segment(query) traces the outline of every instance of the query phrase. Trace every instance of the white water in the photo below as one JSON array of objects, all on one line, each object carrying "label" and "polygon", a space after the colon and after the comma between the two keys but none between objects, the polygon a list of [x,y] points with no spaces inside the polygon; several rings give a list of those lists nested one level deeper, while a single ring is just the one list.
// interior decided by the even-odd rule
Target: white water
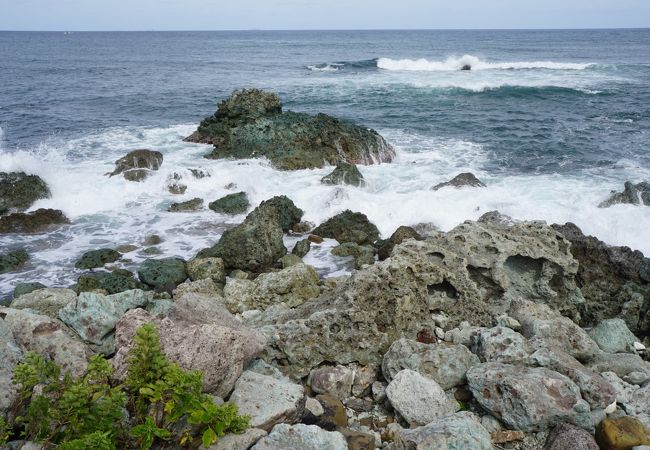
[{"label": "white water", "polygon": [[[193,131],[195,124],[153,129],[121,128],[65,142],[44,144],[32,152],[0,153],[0,171],[22,170],[42,176],[51,188],[52,198],[39,201],[31,209],[44,207],[62,209],[74,224],[43,236],[0,236],[0,247],[10,248],[26,246],[34,256],[24,272],[1,275],[0,292],[9,292],[16,282],[30,280],[52,285],[71,285],[81,272],[72,269],[75,260],[86,250],[129,244],[139,245],[139,250],[126,254],[122,264],[129,269],[148,256],[142,253],[142,241],[147,235],[158,234],[165,240],[159,247],[164,256],[192,257],[198,250],[215,243],[226,225],[240,222],[244,216],[226,217],[207,210],[207,203],[231,192],[246,191],[253,205],[275,195],[288,195],[305,213],[304,219],[317,224],[346,209],[364,212],[386,238],[399,226],[429,222],[446,231],[468,219],[474,220],[487,211],[496,209],[517,219],[542,219],[552,223],[574,222],[586,232],[614,245],[626,245],[650,255],[650,208],[625,205],[604,209],[596,207],[613,189],[620,190],[624,180],[638,181],[650,178],[650,170],[636,166],[633,162],[622,161],[617,170],[577,173],[571,176],[547,175],[495,176],[481,169],[491,156],[479,145],[464,141],[429,138],[393,130],[379,130],[399,150],[395,163],[360,167],[368,185],[364,188],[324,186],[319,180],[333,168],[284,172],[275,170],[264,160],[218,161],[201,158],[210,147],[181,142],[181,138]],[[107,178],[104,174],[112,170],[116,159],[135,148],[149,148],[161,151],[165,158],[161,170],[142,183],[130,183],[119,177]],[[443,189],[431,192],[430,187],[465,171],[472,171],[489,186],[483,189]],[[330,245],[313,251],[306,259],[325,273],[341,273],[341,261],[328,255]],[[198,196],[205,200],[206,210],[196,213],[167,213],[169,202],[187,200]],[[188,187],[185,195],[173,196],[164,188],[172,172],[180,173]],[[211,174],[209,178],[195,179],[189,174],[189,168],[202,168]],[[225,189],[229,183],[236,183],[237,189]]]},{"label": "white water", "polygon": [[505,70],[528,69],[567,70],[585,70],[594,64],[569,63],[548,61],[496,62],[490,62],[484,61],[473,55],[465,55],[460,57],[452,56],[443,61],[428,60],[423,58],[415,60],[413,59],[401,59],[379,58],[377,62],[377,67],[381,69],[392,71],[459,71],[464,65],[469,65],[472,71],[479,70]]}]

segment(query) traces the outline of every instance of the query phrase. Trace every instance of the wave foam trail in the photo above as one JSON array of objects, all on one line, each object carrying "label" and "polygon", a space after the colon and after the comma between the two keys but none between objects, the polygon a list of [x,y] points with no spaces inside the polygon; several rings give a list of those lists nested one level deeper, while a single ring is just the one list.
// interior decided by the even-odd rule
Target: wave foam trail
[{"label": "wave foam trail", "polygon": [[455,71],[460,70],[466,65],[470,66],[472,70],[506,70],[529,69],[566,70],[584,70],[592,66],[592,63],[573,63],[546,61],[494,62],[490,62],[484,61],[473,55],[465,55],[460,57],[452,56],[443,61],[428,60],[423,58],[419,59],[402,59],[380,58],[377,61],[377,67],[384,70],[393,71]]}]

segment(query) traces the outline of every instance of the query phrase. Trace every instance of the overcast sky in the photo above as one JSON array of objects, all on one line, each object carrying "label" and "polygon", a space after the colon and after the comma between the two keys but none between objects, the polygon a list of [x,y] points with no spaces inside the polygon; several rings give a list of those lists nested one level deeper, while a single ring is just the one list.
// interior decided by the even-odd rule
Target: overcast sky
[{"label": "overcast sky", "polygon": [[650,27],[650,0],[320,0],[0,0],[0,30],[224,30],[247,29],[393,29],[466,28],[591,28]]}]

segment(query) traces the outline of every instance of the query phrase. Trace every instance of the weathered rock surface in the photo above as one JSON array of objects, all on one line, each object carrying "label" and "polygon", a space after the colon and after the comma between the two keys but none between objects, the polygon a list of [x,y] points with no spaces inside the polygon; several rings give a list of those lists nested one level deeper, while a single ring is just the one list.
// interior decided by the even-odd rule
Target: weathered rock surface
[{"label": "weathered rock surface", "polygon": [[78,293],[99,290],[105,290],[110,294],[114,294],[135,289],[149,290],[149,286],[145,285],[134,278],[134,274],[127,270],[121,269],[110,272],[92,272],[81,275],[78,279],[75,289]]},{"label": "weathered rock surface", "polygon": [[36,290],[22,295],[14,299],[11,304],[11,308],[22,309],[30,309],[54,319],[58,319],[59,310],[71,302],[76,301],[77,295],[74,290],[57,288],[46,288]]},{"label": "weathered rock surface", "polygon": [[0,172],[0,205],[4,207],[7,211],[24,211],[34,204],[37,200],[50,197],[50,191],[46,183],[39,177],[35,175],[28,175],[23,172]]},{"label": "weathered rock surface", "polygon": [[217,324],[232,328],[239,328],[242,323],[232,315],[223,304],[223,299],[198,293],[190,292],[174,298],[173,305],[166,315],[171,320],[175,322],[189,324]]},{"label": "weathered rock surface", "polygon": [[560,373],[543,368],[529,368],[498,363],[484,363],[470,368],[467,374],[468,384],[476,400],[489,412],[514,430],[529,431],[542,431],[564,422],[570,423],[589,430],[592,426],[589,404],[581,398],[579,389],[571,380]]},{"label": "weathered rock surface", "polygon": [[102,267],[107,264],[117,261],[121,256],[121,254],[115,250],[106,248],[108,249],[100,249],[86,252],[79,258],[75,264],[75,267],[79,269],[90,269]]},{"label": "weathered rock surface", "polygon": [[262,274],[253,281],[228,278],[224,290],[225,303],[229,310],[234,313],[253,309],[264,310],[273,305],[283,303],[292,308],[302,304],[308,300],[317,297],[320,293],[318,274],[312,267],[301,263],[274,273]]},{"label": "weathered rock surface", "polygon": [[329,185],[350,185],[360,187],[367,185],[361,173],[358,169],[356,165],[343,162],[339,162],[333,172],[332,172],[321,179],[321,183]]},{"label": "weathered rock surface", "polygon": [[266,431],[256,428],[251,428],[240,434],[228,434],[218,439],[217,443],[209,447],[208,450],[248,450],[258,441],[263,437],[267,435]]},{"label": "weathered rock surface", "polygon": [[215,283],[220,284],[225,283],[225,269],[223,261],[219,258],[196,258],[189,261],[186,268],[189,277],[192,281],[196,281],[204,279],[212,279]]},{"label": "weathered rock surface", "polygon": [[331,218],[313,230],[313,234],[326,238],[331,238],[335,239],[340,243],[352,242],[361,245],[368,244],[372,244],[379,239],[379,232],[376,226],[369,221],[366,215],[348,210],[347,210]]},{"label": "weathered rock surface", "polygon": [[338,432],[326,431],[315,425],[306,425],[300,424],[294,425],[280,424],[275,426],[272,432],[267,436],[259,440],[250,450],[286,450],[290,449],[313,450],[347,450],[348,446],[346,440],[342,434]]},{"label": "weathered rock surface", "polygon": [[354,260],[355,269],[359,269],[366,265],[374,264],[375,260],[374,256],[375,254],[375,249],[369,245],[361,245],[351,242],[346,242],[332,249],[331,253],[336,256],[345,257],[352,257]]},{"label": "weathered rock surface", "polygon": [[169,212],[190,212],[199,211],[203,209],[204,203],[203,199],[199,198],[195,198],[182,202],[175,202],[170,205],[168,209]]},{"label": "weathered rock surface", "polygon": [[444,390],[466,383],[466,373],[469,368],[480,363],[479,358],[468,350],[466,346],[445,343],[433,344],[426,344],[406,339],[399,339],[393,343],[383,358],[382,371],[385,379],[389,382],[403,369],[410,369],[436,381]]},{"label": "weathered rock surface", "polygon": [[302,258],[308,254],[311,248],[311,243],[308,239],[304,239],[302,240],[297,242],[292,250],[292,254],[293,254],[301,258]]},{"label": "weathered rock surface", "polygon": [[453,178],[452,180],[435,185],[432,190],[436,191],[442,188],[447,187],[461,188],[464,187],[486,187],[486,185],[477,178],[474,174],[470,173],[461,173]]},{"label": "weathered rock surface", "polygon": [[218,213],[233,215],[246,213],[250,205],[246,192],[239,192],[237,193],[229,194],[209,204],[210,209]]},{"label": "weathered rock surface", "polygon": [[17,233],[34,234],[43,233],[58,225],[70,224],[70,222],[62,211],[50,209],[39,209],[29,213],[15,213],[0,217],[0,234],[11,233]]},{"label": "weathered rock surface", "polygon": [[278,423],[295,423],[301,417],[304,406],[304,391],[302,385],[293,383],[286,379],[281,379],[245,370],[237,381],[233,392],[229,400],[238,406],[240,414],[251,416],[251,426],[269,431]]},{"label": "weathered rock surface", "polygon": [[544,450],[600,450],[592,434],[583,429],[566,423],[562,423],[555,427],[549,435],[545,444]]},{"label": "weathered rock surface", "polygon": [[646,182],[641,182],[636,185],[629,181],[624,182],[624,191],[619,193],[612,191],[610,198],[602,202],[599,207],[603,208],[612,206],[618,204],[629,204],[650,206],[650,183]]},{"label": "weathered rock surface", "polygon": [[392,255],[393,248],[408,239],[423,240],[424,238],[413,228],[405,226],[401,226],[386,240],[377,242],[377,251],[379,259],[383,261]]},{"label": "weathered rock surface", "polygon": [[196,133],[186,139],[187,141],[213,144],[215,149],[205,157],[214,159],[231,157],[238,158],[267,157],[277,169],[290,170],[321,167],[327,164],[336,164],[341,161],[357,164],[372,164],[376,162],[391,162],[395,152],[378,133],[373,130],[323,114],[313,116],[303,113],[283,112],[280,100],[276,94],[255,89],[235,91],[228,99],[221,102],[215,114],[201,122]]},{"label": "weathered rock surface", "polygon": [[299,224],[304,214],[303,210],[297,207],[289,197],[283,195],[273,197],[260,203],[257,209],[264,211],[272,209],[275,210],[278,216],[278,222],[280,226],[285,233],[290,231],[295,225]]},{"label": "weathered rock surface", "polygon": [[633,447],[643,445],[650,445],[650,430],[644,426],[641,422],[632,417],[624,417],[615,419],[604,419],[598,426],[596,433],[596,439],[602,450],[627,450]]},{"label": "weathered rock surface", "polygon": [[443,389],[433,380],[409,369],[405,369],[397,373],[386,389],[386,393],[391,404],[411,426],[418,426],[425,425],[435,420],[449,415],[455,412],[457,408],[447,398]]},{"label": "weathered rock surface", "polygon": [[620,319],[609,319],[601,322],[588,333],[591,337],[603,351],[610,353],[636,353],[634,343],[640,341],[631,332],[627,327],[624,320]]},{"label": "weathered rock surface", "polygon": [[605,352],[600,352],[587,366],[592,370],[600,373],[608,371],[613,372],[622,379],[629,379],[632,375],[637,374],[641,378],[637,384],[650,379],[650,363],[645,361],[638,354],[629,354],[623,353],[613,354]]},{"label": "weathered rock surface", "polygon": [[514,364],[519,363],[525,360],[531,352],[528,342],[522,335],[509,328],[503,327],[495,327],[493,328],[481,330],[471,337],[472,343],[472,351],[481,358],[482,362],[499,362],[509,364]]},{"label": "weathered rock surface", "polygon": [[313,392],[320,394],[330,394],[342,401],[350,397],[355,375],[354,371],[344,366],[337,366],[335,367],[323,367],[313,370],[310,374],[308,380],[308,385],[311,386]]},{"label": "weathered rock surface", "polygon": [[23,250],[17,250],[0,255],[0,274],[9,272],[17,270],[24,265],[24,264],[30,258],[27,252]]},{"label": "weathered rock surface", "polygon": [[29,283],[20,283],[16,284],[13,294],[13,298],[15,299],[21,296],[32,292],[41,289],[45,289],[46,287],[45,285],[39,282],[31,282]]},{"label": "weathered rock surface", "polygon": [[493,450],[492,443],[490,435],[477,419],[475,415],[469,412],[460,412],[453,415],[437,419],[426,425],[418,428],[402,431],[397,434],[392,449],[397,450],[459,450],[463,449],[482,450]]},{"label": "weathered rock surface", "polygon": [[0,315],[0,417],[4,418],[6,413],[14,403],[18,396],[18,392],[12,380],[14,368],[23,359],[23,352],[14,340],[11,328],[6,324],[1,312]]},{"label": "weathered rock surface", "polygon": [[137,329],[145,323],[154,323],[157,327],[160,335],[162,348],[168,358],[188,370],[201,370],[204,375],[204,391],[225,397],[230,393],[246,365],[261,353],[265,344],[265,339],[260,333],[242,326],[236,327],[226,326],[223,318],[212,318],[212,323],[195,324],[172,320],[168,318],[155,318],[142,309],[135,309],[127,312],[116,328],[116,354],[113,360],[117,379],[124,379],[126,372],[128,353],[132,346],[132,339]]},{"label": "weathered rock surface", "polygon": [[138,270],[138,276],[143,283],[159,291],[170,291],[188,278],[185,261],[179,258],[164,258],[162,259],[148,259],[141,264]]},{"label": "weathered rock surface", "polygon": [[123,174],[126,179],[130,181],[141,181],[148,176],[149,172],[158,170],[162,164],[163,160],[163,156],[161,152],[142,149],[132,151],[115,162],[116,166],[114,171],[108,175],[112,177],[119,174]]}]

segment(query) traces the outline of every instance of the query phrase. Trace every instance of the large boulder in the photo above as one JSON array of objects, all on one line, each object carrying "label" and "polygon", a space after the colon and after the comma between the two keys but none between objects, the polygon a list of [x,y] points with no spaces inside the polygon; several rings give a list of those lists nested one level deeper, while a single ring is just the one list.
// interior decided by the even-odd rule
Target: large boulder
[{"label": "large boulder", "polygon": [[69,303],[77,300],[77,295],[75,291],[69,289],[53,288],[44,288],[27,293],[15,298],[11,304],[11,308],[22,309],[28,309],[45,315],[54,319],[58,318],[59,311]]},{"label": "large boulder", "polygon": [[106,248],[86,252],[79,258],[75,264],[75,267],[79,269],[90,269],[102,267],[107,264],[117,261],[121,256],[121,254],[115,250]]},{"label": "large boulder", "polygon": [[76,286],[73,288],[79,293],[100,290],[104,290],[110,294],[114,294],[130,290],[137,289],[148,290],[150,287],[136,280],[133,273],[124,269],[119,269],[109,272],[91,272],[83,274],[78,278]]},{"label": "large boulder", "polygon": [[0,274],[17,270],[24,265],[24,264],[30,258],[27,252],[23,250],[18,250],[16,251],[12,251],[4,254],[0,254]]},{"label": "large boulder", "polygon": [[475,415],[470,412],[460,412],[453,415],[437,419],[424,426],[413,429],[400,431],[396,437],[392,449],[397,450],[458,450],[462,449],[483,450],[493,450],[490,433],[483,427]]},{"label": "large boulder", "polygon": [[290,231],[293,227],[300,222],[304,214],[303,210],[297,207],[291,199],[286,196],[282,195],[273,197],[260,203],[258,207],[259,210],[273,210],[277,213],[279,225],[285,233]]},{"label": "large boulder", "polygon": [[250,205],[246,192],[239,192],[237,193],[229,194],[212,202],[208,205],[210,209],[218,213],[233,215],[246,213]]},{"label": "large boulder", "polygon": [[70,222],[62,211],[50,209],[39,209],[29,213],[15,213],[0,217],[0,234],[13,233],[19,233],[32,234],[43,233],[58,225],[69,224]]},{"label": "large boulder", "polygon": [[322,167],[327,164],[336,164],[341,161],[357,164],[372,164],[376,162],[390,162],[394,155],[394,151],[379,134],[373,130],[323,114],[314,116],[303,113],[283,112],[280,100],[276,94],[255,89],[234,91],[231,97],[219,103],[217,112],[212,116],[202,121],[195,133],[186,139],[191,142],[209,143],[214,145],[214,150],[205,157],[214,159],[231,157],[240,158],[267,157],[277,169],[290,170]]},{"label": "large boulder", "polygon": [[466,187],[486,187],[486,185],[477,178],[474,174],[468,172],[459,174],[449,181],[437,184],[431,189],[436,191],[442,188],[447,187],[461,188]]},{"label": "large boulder", "polygon": [[340,243],[352,242],[361,245],[368,244],[372,244],[379,239],[379,232],[376,226],[370,222],[365,214],[346,210],[341,213],[331,218],[313,230],[313,234],[326,238],[331,238],[335,239]]},{"label": "large boulder", "polygon": [[113,172],[107,174],[112,177],[121,173],[127,181],[142,181],[150,175],[151,171],[157,171],[160,167],[163,161],[163,156],[161,152],[143,149],[132,151],[115,162],[116,166]]},{"label": "large boulder", "polygon": [[196,281],[206,279],[210,279],[217,284],[223,284],[225,281],[225,270],[223,261],[219,258],[197,258],[190,260],[187,264],[187,272],[191,281]]},{"label": "large boulder", "polygon": [[185,261],[179,258],[165,258],[161,259],[148,259],[141,264],[138,270],[138,275],[141,281],[152,288],[161,291],[171,291],[188,278]]},{"label": "large boulder", "polygon": [[522,335],[507,327],[498,326],[492,328],[480,330],[470,336],[470,340],[473,352],[480,357],[482,362],[499,362],[511,364],[519,363],[527,358],[531,351],[528,342]]},{"label": "large boulder", "polygon": [[315,425],[309,425],[299,424],[295,425],[277,424],[269,435],[260,439],[250,450],[286,450],[290,449],[313,450],[348,450],[348,445],[344,436],[340,433],[336,431],[327,431]]},{"label": "large boulder", "polygon": [[601,322],[589,332],[590,336],[603,351],[611,353],[635,353],[635,343],[640,341],[630,331],[622,319],[609,319]]},{"label": "large boulder", "polygon": [[564,422],[571,423],[586,429],[593,427],[589,404],[581,398],[579,389],[570,379],[559,373],[545,368],[529,368],[499,363],[484,363],[473,367],[467,373],[468,385],[479,404],[489,412],[514,430],[529,431],[542,431]]},{"label": "large boulder", "polygon": [[612,191],[612,195],[606,200],[601,203],[599,207],[603,208],[618,204],[624,204],[643,205],[647,206],[650,205],[650,182],[641,182],[636,185],[629,181],[624,182],[624,188],[623,192],[618,192]]},{"label": "large boulder", "polygon": [[28,175],[23,172],[0,172],[0,204],[9,211],[14,210],[19,211],[23,211],[29,208],[37,200],[50,197],[50,191],[46,183],[39,177],[35,175]]},{"label": "large boulder", "polygon": [[332,172],[321,179],[321,183],[329,185],[350,185],[358,187],[365,186],[366,183],[361,173],[355,165],[344,162],[339,162],[333,172]]}]

